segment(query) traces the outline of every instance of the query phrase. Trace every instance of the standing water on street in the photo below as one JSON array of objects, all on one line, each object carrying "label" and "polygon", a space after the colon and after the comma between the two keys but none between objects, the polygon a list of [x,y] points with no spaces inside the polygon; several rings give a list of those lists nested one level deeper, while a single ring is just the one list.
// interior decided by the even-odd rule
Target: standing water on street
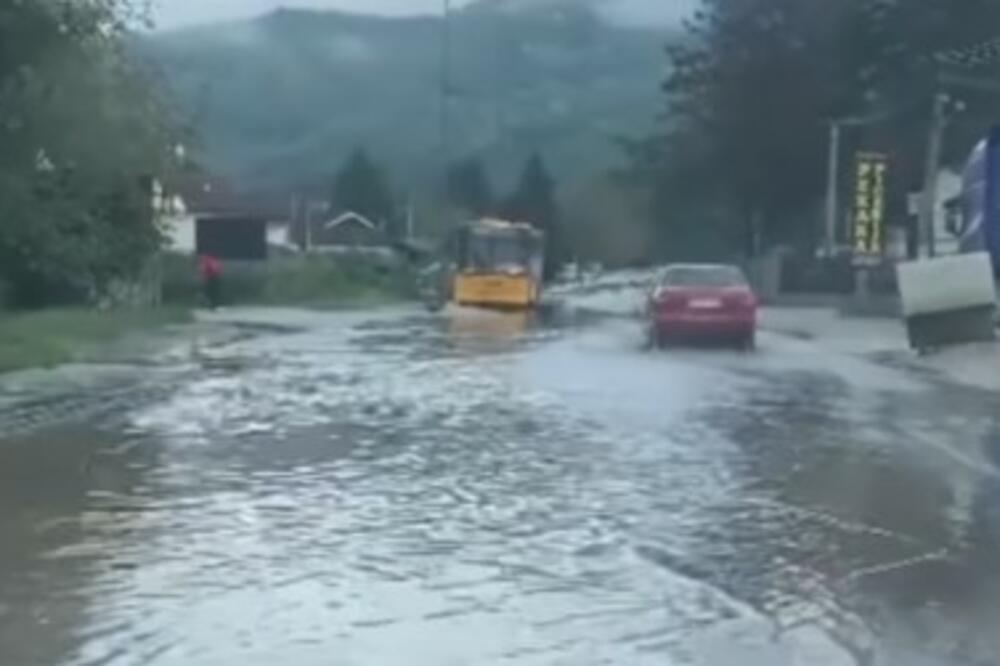
[{"label": "standing water on street", "polygon": [[274,0],[223,3],[37,0],[0,9],[0,663],[21,666],[446,666],[450,665],[975,666],[997,663],[1000,616],[1000,349],[993,337],[993,140],[1000,125],[1000,6],[945,2],[676,0],[471,0],[454,2],[321,0],[306,10]]}]

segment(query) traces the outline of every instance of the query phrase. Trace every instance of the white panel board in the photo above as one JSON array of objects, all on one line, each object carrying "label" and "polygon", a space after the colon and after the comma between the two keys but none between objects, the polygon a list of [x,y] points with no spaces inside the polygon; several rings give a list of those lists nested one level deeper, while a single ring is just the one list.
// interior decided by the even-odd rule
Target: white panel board
[{"label": "white panel board", "polygon": [[902,263],[898,265],[897,271],[904,316],[909,317],[990,305],[995,302],[995,289],[991,261],[987,253],[973,253]]}]

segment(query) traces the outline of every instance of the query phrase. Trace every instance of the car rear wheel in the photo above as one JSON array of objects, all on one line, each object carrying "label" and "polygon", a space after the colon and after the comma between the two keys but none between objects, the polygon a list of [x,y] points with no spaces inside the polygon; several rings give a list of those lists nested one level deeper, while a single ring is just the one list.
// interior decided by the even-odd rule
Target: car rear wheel
[{"label": "car rear wheel", "polygon": [[748,333],[743,335],[739,342],[739,346],[742,351],[751,352],[756,350],[756,336],[754,330]]},{"label": "car rear wheel", "polygon": [[643,348],[644,351],[650,351],[656,349],[657,345],[656,337],[655,332],[651,330],[647,330],[644,337]]},{"label": "car rear wheel", "polygon": [[669,337],[662,331],[654,328],[650,333],[650,347],[655,349],[662,350],[669,346]]}]

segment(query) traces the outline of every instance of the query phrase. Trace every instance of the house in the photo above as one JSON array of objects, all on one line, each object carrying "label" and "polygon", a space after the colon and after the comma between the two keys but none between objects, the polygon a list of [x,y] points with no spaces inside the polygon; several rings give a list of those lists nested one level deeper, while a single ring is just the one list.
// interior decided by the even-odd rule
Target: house
[{"label": "house", "polygon": [[261,261],[267,259],[270,249],[276,247],[289,248],[289,228],[287,208],[278,201],[244,195],[238,192],[226,180],[195,173],[189,173],[166,182],[154,184],[154,206],[167,239],[167,248],[182,255],[209,254],[228,260]]},{"label": "house", "polygon": [[344,212],[333,217],[329,217],[324,210],[313,209],[305,226],[305,237],[301,240],[305,251],[318,253],[366,254],[390,257],[393,253],[391,241],[381,225],[358,213],[351,211]]},{"label": "house", "polygon": [[953,232],[955,215],[960,209],[960,196],[962,188],[962,178],[960,174],[950,169],[942,169],[938,175],[935,198],[937,204],[934,214],[934,225],[936,250],[938,254],[956,254],[959,250],[959,239]]},{"label": "house", "polygon": [[[963,182],[961,174],[949,168],[939,170],[935,185],[935,206],[933,225],[935,237],[935,249],[937,254],[942,255],[956,254],[959,250],[959,239],[962,227],[961,214],[961,195]],[[908,198],[908,211],[914,221],[918,218],[923,200],[923,192],[911,192]]]}]

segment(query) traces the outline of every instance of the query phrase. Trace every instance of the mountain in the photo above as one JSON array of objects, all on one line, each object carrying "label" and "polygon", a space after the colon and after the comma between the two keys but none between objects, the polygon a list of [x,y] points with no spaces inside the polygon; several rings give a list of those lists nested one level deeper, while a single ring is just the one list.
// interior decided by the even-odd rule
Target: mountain
[{"label": "mountain", "polygon": [[691,14],[697,6],[697,0],[671,0],[667,3],[662,0],[474,0],[468,7],[477,7],[481,10],[515,13],[536,12],[540,10],[563,9],[567,8],[574,10],[582,6],[613,23],[636,26],[678,26],[683,18]]},{"label": "mountain", "polygon": [[303,187],[324,188],[352,148],[363,145],[390,170],[398,189],[427,188],[442,171],[445,153],[455,158],[480,155],[501,187],[508,187],[525,156],[540,149],[561,182],[570,182],[615,165],[620,157],[614,138],[648,131],[662,105],[659,85],[664,76],[664,47],[669,31],[623,27],[606,21],[584,4],[544,0],[503,0],[475,2],[452,15],[447,121],[443,122],[443,20],[438,17],[387,18],[328,11],[280,10],[254,20],[217,24],[148,35],[136,47],[163,74],[181,115],[196,128],[207,166],[245,185],[281,191]]}]

